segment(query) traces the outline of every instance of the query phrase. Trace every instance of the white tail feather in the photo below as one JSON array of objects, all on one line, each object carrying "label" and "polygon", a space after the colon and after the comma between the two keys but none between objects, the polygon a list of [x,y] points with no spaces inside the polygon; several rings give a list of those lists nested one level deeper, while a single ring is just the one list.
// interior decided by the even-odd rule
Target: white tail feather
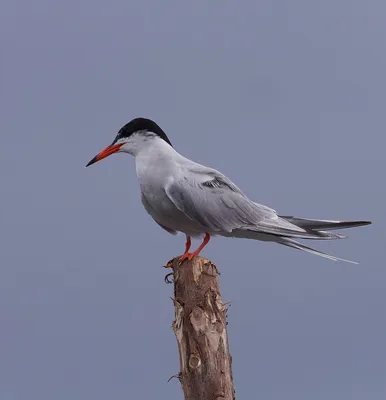
[{"label": "white tail feather", "polygon": [[336,257],[322,252],[311,248],[302,244],[291,239],[285,238],[279,238],[281,239],[276,242],[299,250],[300,250],[329,259],[335,261],[342,261],[354,264],[358,264],[358,262],[348,260]]}]

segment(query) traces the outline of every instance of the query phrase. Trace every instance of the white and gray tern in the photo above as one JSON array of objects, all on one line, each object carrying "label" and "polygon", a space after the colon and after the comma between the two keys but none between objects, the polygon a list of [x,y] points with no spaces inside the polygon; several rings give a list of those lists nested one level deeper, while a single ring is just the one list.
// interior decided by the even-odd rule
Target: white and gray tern
[{"label": "white and gray tern", "polygon": [[[172,235],[182,231],[186,236],[186,248],[181,260],[191,259],[200,253],[212,235],[252,239],[277,243],[301,250],[333,260],[349,261],[323,253],[300,243],[294,239],[320,239],[325,240],[346,238],[343,235],[329,232],[337,229],[368,225],[371,221],[337,221],[309,219],[278,215],[275,210],[250,200],[233,182],[217,170],[196,163],[184,157],[176,151],[165,133],[154,121],[144,118],[136,118],[121,128],[112,144],[103,150],[86,165],[88,166],[114,153],[123,152],[135,156],[136,170],[141,192],[142,203],[146,210],[159,225]],[[204,237],[204,241],[195,252],[189,253],[191,237]]]}]

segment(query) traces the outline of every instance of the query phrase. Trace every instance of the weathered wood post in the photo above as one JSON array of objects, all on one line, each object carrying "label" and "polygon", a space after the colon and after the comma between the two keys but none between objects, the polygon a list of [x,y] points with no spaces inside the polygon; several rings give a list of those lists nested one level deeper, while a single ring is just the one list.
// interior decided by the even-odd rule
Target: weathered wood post
[{"label": "weathered wood post", "polygon": [[235,400],[232,372],[232,359],[230,354],[227,335],[226,316],[227,306],[223,303],[220,291],[218,277],[218,272],[216,266],[206,259],[195,256],[191,262],[186,261],[180,266],[178,257],[171,261],[171,265],[174,284],[174,294],[175,318],[173,322],[173,329],[177,340],[180,357],[180,372],[178,376],[182,386],[185,400]]}]

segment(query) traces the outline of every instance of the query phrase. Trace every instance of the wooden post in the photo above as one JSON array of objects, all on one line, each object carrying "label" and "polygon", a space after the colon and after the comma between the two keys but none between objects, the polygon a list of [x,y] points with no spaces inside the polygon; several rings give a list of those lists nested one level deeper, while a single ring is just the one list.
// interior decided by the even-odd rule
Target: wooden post
[{"label": "wooden post", "polygon": [[218,279],[218,272],[216,266],[206,259],[196,256],[191,262],[186,261],[180,266],[178,257],[170,262],[173,271],[174,291],[175,319],[172,326],[177,340],[180,357],[180,372],[178,376],[182,386],[185,400],[234,400],[235,396],[231,366],[232,360],[229,350],[229,346],[227,337],[226,314],[227,308],[221,297]]}]

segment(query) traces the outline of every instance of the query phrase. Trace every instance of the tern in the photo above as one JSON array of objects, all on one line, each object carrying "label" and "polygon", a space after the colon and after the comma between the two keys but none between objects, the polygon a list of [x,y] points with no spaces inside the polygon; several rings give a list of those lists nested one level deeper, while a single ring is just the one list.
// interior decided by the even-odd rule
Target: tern
[{"label": "tern", "polygon": [[[145,118],[135,118],[121,128],[112,143],[93,158],[86,166],[87,167],[115,153],[128,153],[135,157],[136,172],[140,187],[142,204],[155,222],[170,234],[181,232],[186,235],[186,245],[184,253],[180,258],[180,262],[191,259],[199,254],[209,241],[211,236],[217,235],[227,237],[251,239],[277,243],[336,261],[355,262],[335,257],[299,243],[296,239],[320,239],[325,240],[346,238],[344,235],[329,232],[338,229],[356,227],[371,224],[371,221],[341,221],[310,219],[279,215],[274,209],[257,203],[248,198],[232,181],[219,171],[197,163],[183,156],[176,151],[165,132],[152,120]],[[204,237],[201,245],[193,252],[189,253],[192,237]]]}]

